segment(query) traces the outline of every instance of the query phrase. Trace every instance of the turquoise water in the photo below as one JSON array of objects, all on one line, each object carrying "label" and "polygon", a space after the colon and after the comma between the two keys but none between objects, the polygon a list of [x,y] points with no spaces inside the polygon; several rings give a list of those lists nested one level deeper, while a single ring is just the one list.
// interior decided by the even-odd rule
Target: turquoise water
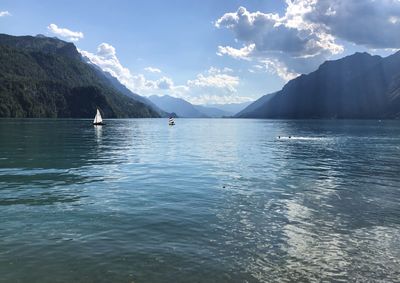
[{"label": "turquoise water", "polygon": [[341,282],[394,282],[400,279],[400,121],[291,121],[208,119],[176,119],[177,126],[169,127],[164,119],[134,119],[130,120],[109,120],[105,127],[93,127],[90,120],[0,120],[0,282],[246,282],[318,282],[323,280]]}]

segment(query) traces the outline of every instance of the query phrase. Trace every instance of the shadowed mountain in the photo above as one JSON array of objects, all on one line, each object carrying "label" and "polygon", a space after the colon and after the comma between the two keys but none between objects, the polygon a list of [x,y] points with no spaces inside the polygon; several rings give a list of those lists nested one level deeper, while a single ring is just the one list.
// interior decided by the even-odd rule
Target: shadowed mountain
[{"label": "shadowed mountain", "polygon": [[307,75],[303,75],[287,83],[281,91],[262,97],[239,113],[234,117],[247,118],[287,118],[291,119],[304,118],[372,119],[389,118],[395,118],[400,116],[400,52],[385,58],[378,56],[372,56],[366,53],[358,53],[335,61],[327,61],[320,66],[318,70]]},{"label": "shadowed mountain", "polygon": [[93,117],[97,107],[101,109],[105,118],[120,117],[160,117],[158,113],[135,96],[129,97],[123,94],[121,90],[105,75],[99,72],[91,65],[84,62],[75,45],[58,39],[45,37],[41,35],[36,37],[28,36],[13,36],[0,34],[0,117],[71,117],[76,118]]}]

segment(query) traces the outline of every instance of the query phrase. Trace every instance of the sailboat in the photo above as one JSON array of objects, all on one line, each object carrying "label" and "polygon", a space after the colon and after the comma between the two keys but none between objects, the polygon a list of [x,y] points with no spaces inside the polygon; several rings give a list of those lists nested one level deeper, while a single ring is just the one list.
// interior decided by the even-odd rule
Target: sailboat
[{"label": "sailboat", "polygon": [[93,122],[93,125],[105,125],[105,124],[102,119],[99,109],[97,109],[96,115]]},{"label": "sailboat", "polygon": [[171,116],[169,119],[169,125],[171,126],[175,125],[175,122],[173,118]]}]

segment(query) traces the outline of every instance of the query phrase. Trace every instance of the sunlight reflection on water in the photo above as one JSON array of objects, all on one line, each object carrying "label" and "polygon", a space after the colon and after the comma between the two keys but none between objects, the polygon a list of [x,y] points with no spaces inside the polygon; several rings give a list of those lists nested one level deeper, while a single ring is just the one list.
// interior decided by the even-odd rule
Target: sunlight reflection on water
[{"label": "sunlight reflection on water", "polygon": [[372,281],[396,281],[399,277],[400,195],[400,151],[400,123],[396,121],[281,121],[213,119],[177,119],[177,126],[169,127],[164,119],[109,120],[105,127],[92,127],[89,120],[5,120],[0,120],[0,241],[0,282],[215,282]]}]

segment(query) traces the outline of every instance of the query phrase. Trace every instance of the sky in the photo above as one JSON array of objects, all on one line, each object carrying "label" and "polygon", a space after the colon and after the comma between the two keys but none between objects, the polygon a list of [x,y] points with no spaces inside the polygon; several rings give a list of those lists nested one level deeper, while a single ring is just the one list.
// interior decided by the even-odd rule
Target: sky
[{"label": "sky", "polygon": [[255,100],[266,94],[280,90],[287,82],[301,74],[310,73],[326,60],[335,60],[359,51],[384,56],[394,53],[400,48],[400,0],[251,0],[247,1],[229,0],[148,0],[144,1],[112,0],[99,1],[89,0],[51,0],[0,0],[0,32],[15,35],[33,35],[42,34],[73,42],[83,56],[117,78],[132,91],[141,95],[170,95],[183,98],[194,104],[217,104],[236,103]]}]

